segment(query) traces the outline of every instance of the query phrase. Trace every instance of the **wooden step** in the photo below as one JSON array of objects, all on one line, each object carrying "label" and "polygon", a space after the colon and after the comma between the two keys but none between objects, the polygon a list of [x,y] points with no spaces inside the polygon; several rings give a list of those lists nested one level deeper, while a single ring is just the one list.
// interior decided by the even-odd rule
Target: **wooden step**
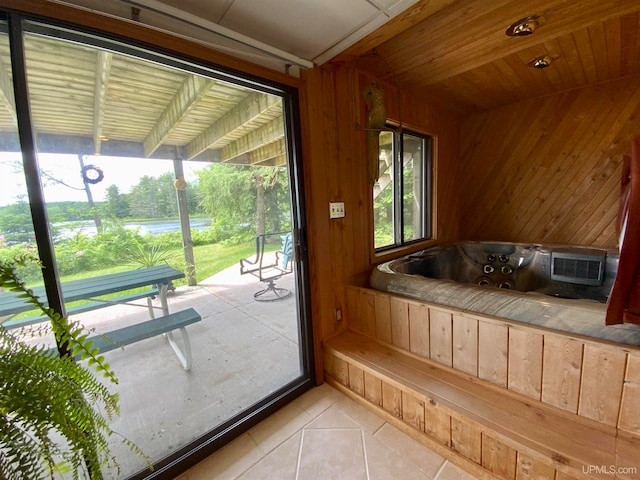
[{"label": "wooden step", "polygon": [[[626,467],[636,466],[631,455],[634,448],[625,447],[630,453],[617,456],[617,433],[616,429],[528,398],[441,365],[352,332],[346,332],[325,343],[325,370],[341,384],[371,401],[370,392],[365,392],[368,376],[370,385],[372,377],[382,381],[381,395],[391,392],[400,392],[401,401],[381,399],[378,404],[401,420],[433,434],[429,426],[428,412],[436,407],[450,417],[449,431],[437,439],[482,466],[483,438],[496,439],[516,452],[546,461],[549,466],[577,478],[611,478],[609,471],[598,467],[620,465]],[[415,419],[415,403],[409,412],[404,410],[410,397],[420,399],[425,405],[423,428]],[[468,429],[467,445],[455,445],[461,441],[460,430]],[[513,475],[500,475],[504,478],[515,478],[515,469]],[[639,445],[632,437],[631,445]],[[361,371],[366,378],[360,378]]]}]

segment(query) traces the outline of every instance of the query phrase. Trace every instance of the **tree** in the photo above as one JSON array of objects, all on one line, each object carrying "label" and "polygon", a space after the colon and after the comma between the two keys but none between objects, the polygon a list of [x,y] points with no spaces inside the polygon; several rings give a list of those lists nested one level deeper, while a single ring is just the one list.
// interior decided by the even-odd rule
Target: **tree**
[{"label": "tree", "polygon": [[278,167],[256,167],[254,175],[256,179],[256,186],[259,180],[263,183],[264,197],[262,204],[257,206],[256,211],[256,218],[258,227],[264,222],[265,232],[259,231],[256,233],[263,233],[284,231],[290,229],[291,219],[289,184],[286,168]]},{"label": "tree", "polygon": [[127,196],[120,193],[118,187],[114,184],[107,188],[106,194],[106,198],[109,212],[113,217],[121,219],[130,216],[130,211],[129,202]]},{"label": "tree", "polygon": [[251,170],[245,166],[234,165],[212,164],[207,168],[199,171],[199,190],[201,197],[200,203],[205,211],[213,218],[215,228],[219,230],[221,237],[228,238],[247,230],[248,225],[252,225],[255,213],[256,193]]},{"label": "tree", "polygon": [[137,185],[132,188],[130,196],[130,202],[131,214],[136,217],[147,218],[157,218],[156,199],[156,178],[145,175],[140,180]]},{"label": "tree", "polygon": [[177,201],[176,190],[174,184],[174,175],[168,172],[160,175],[156,180],[156,190],[157,188],[156,198],[159,218],[174,217],[179,215]]},{"label": "tree", "polygon": [[24,202],[24,196],[20,196],[18,203],[2,207],[2,213],[0,216],[0,232],[4,237],[4,242],[10,245],[24,242],[28,243],[34,240],[34,231],[28,202]]},{"label": "tree", "polygon": [[187,199],[188,210],[190,214],[199,214],[206,213],[200,204],[198,190],[199,192],[199,182],[196,180],[191,182],[186,191]]},{"label": "tree", "polygon": [[178,209],[174,184],[174,179],[171,173],[164,173],[157,177],[145,176],[141,177],[139,183],[133,187],[130,196],[130,211],[133,216],[145,218],[159,218],[176,217],[178,214]]},{"label": "tree", "polygon": [[258,234],[280,231],[287,228],[290,221],[288,182],[285,169],[276,167],[261,167],[238,165],[213,164],[198,172],[199,178],[198,190],[201,199],[200,203],[204,209],[214,220],[214,225],[224,239],[243,233]]}]

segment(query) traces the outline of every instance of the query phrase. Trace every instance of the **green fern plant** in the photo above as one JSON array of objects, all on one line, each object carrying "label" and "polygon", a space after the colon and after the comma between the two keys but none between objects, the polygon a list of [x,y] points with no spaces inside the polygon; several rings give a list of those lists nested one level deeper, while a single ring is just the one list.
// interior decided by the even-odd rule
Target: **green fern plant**
[{"label": "green fern plant", "polygon": [[[56,473],[71,474],[74,480],[84,479],[99,480],[103,478],[102,469],[107,466],[118,468],[115,459],[110,454],[109,439],[114,433],[108,423],[111,417],[119,414],[118,395],[110,392],[95,374],[102,374],[110,383],[117,383],[117,378],[111,368],[87,338],[89,333],[80,324],[58,314],[43,304],[17,277],[16,268],[34,260],[23,257],[12,263],[0,262],[0,288],[15,292],[29,304],[47,314],[56,339],[70,354],[63,356],[43,346],[36,347],[28,344],[15,333],[0,326],[0,478],[10,480],[53,478]],[[72,359],[77,356],[88,361],[86,367]],[[142,455],[138,448],[127,440],[122,439],[130,448]]]}]

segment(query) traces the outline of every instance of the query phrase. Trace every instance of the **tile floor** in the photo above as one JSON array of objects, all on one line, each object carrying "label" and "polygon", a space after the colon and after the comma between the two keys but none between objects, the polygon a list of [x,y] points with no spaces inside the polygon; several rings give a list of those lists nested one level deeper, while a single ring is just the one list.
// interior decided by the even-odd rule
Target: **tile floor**
[{"label": "tile floor", "polygon": [[473,476],[455,466],[329,385],[325,384],[306,393],[176,479],[181,480],[289,480],[343,480],[397,480],[475,480]]}]

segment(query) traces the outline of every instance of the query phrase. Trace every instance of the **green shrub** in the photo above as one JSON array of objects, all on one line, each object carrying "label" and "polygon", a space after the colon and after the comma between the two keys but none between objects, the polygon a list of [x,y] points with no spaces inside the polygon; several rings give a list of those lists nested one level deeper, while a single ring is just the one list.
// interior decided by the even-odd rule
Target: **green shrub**
[{"label": "green shrub", "polygon": [[40,265],[36,262],[22,262],[19,264],[14,263],[17,259],[37,256],[37,250],[35,244],[31,243],[21,243],[16,245],[6,246],[0,249],[0,263],[7,265],[14,265],[14,269],[17,275],[26,283],[30,285],[37,284],[42,282],[42,275]]}]

